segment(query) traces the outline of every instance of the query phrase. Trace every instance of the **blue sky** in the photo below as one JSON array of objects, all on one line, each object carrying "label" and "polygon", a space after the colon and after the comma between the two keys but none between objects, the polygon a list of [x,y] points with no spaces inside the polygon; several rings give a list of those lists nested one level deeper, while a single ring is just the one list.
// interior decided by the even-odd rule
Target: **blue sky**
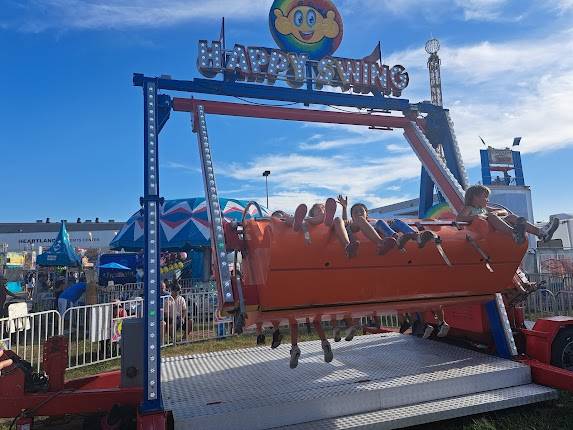
[{"label": "blue sky", "polygon": [[[168,74],[180,80],[200,77],[195,65],[198,39],[218,39],[221,16],[227,17],[227,45],[240,44],[276,47],[268,30],[267,16],[272,0],[183,1],[179,0],[4,0],[0,17],[1,86],[3,97],[0,110],[3,134],[1,141],[2,222],[31,221],[48,217],[55,219],[125,219],[137,209],[142,189],[142,118],[140,89],[131,86],[132,73],[139,72],[151,76]],[[430,99],[424,42],[432,36],[440,38],[444,104],[449,109],[471,182],[479,181],[479,134],[492,146],[508,146],[514,136],[521,136],[526,183],[532,187],[535,219],[544,220],[552,213],[573,212],[573,194],[568,187],[573,181],[573,29],[573,1],[437,0],[337,0],[344,22],[344,38],[335,56],[360,58],[369,53],[380,39],[385,64],[404,64],[410,74],[410,85],[402,95],[413,102]],[[310,203],[341,192],[372,207],[418,196],[419,165],[400,133],[374,131],[345,126],[326,126],[226,117],[208,117],[208,122],[220,195],[264,201],[265,189],[261,172],[270,169],[270,207],[292,209],[300,200]],[[202,195],[195,135],[191,133],[189,115],[175,112],[160,137],[161,194],[168,199]]]}]

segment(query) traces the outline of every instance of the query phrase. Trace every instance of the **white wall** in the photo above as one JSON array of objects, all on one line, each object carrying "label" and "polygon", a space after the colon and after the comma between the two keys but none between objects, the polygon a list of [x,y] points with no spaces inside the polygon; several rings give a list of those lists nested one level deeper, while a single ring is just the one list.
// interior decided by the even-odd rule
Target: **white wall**
[{"label": "white wall", "polygon": [[[44,251],[48,249],[57,236],[59,232],[35,232],[33,233],[0,233],[0,243],[8,243],[8,251],[21,251],[33,249],[37,250],[40,245]],[[68,231],[72,247],[85,249],[94,248],[106,249],[117,232],[116,230],[108,230],[106,231],[95,231],[91,232],[85,231]]]}]

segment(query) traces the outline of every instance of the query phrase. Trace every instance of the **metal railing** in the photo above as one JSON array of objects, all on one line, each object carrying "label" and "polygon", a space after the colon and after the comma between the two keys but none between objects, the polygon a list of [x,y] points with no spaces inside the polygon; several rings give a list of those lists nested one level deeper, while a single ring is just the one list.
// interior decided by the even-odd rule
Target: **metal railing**
[{"label": "metal railing", "polygon": [[59,313],[54,310],[22,315],[24,316],[10,317],[0,319],[0,339],[4,345],[4,348],[12,350],[23,359],[30,362],[38,371],[42,362],[43,344],[47,338],[60,334],[60,324],[61,318]]},{"label": "metal railing", "polygon": [[[30,362],[35,369],[41,370],[43,343],[49,336],[64,335],[68,342],[68,359],[67,368],[71,369],[115,359],[121,356],[120,343],[123,321],[129,318],[139,318],[143,316],[143,301],[140,297],[126,300],[120,300],[92,305],[78,306],[67,309],[63,315],[53,310],[0,319],[0,340],[6,348],[11,349],[22,358]],[[164,347],[230,336],[233,332],[232,320],[217,317],[217,300],[215,291],[214,292],[188,293],[181,295],[179,301],[168,295],[162,297],[162,338],[161,345]]]},{"label": "metal railing", "polygon": [[120,341],[123,319],[143,317],[143,300],[139,298],[135,299],[102,304],[90,305],[75,307],[66,310],[61,319],[60,334],[68,337],[68,369],[79,367],[120,357],[119,339]]}]

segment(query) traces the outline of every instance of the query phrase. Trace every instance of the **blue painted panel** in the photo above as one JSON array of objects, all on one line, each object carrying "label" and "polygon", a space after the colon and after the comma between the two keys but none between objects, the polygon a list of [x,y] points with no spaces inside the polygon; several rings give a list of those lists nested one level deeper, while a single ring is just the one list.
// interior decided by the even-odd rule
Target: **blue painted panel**
[{"label": "blue painted panel", "polygon": [[511,353],[504,334],[504,330],[502,325],[497,307],[496,301],[494,300],[485,304],[492,336],[494,340],[497,355],[503,358],[512,358]]}]

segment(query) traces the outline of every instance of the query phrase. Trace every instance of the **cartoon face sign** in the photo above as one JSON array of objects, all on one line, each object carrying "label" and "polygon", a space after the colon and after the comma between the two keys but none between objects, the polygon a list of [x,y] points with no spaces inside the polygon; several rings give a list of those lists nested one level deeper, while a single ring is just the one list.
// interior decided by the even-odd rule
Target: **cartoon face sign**
[{"label": "cartoon face sign", "polygon": [[342,39],[343,29],[341,17],[336,7],[331,0],[274,0],[269,16],[269,24],[272,35],[280,48],[288,52],[305,53],[312,59],[318,59],[331,54],[337,49]]}]

